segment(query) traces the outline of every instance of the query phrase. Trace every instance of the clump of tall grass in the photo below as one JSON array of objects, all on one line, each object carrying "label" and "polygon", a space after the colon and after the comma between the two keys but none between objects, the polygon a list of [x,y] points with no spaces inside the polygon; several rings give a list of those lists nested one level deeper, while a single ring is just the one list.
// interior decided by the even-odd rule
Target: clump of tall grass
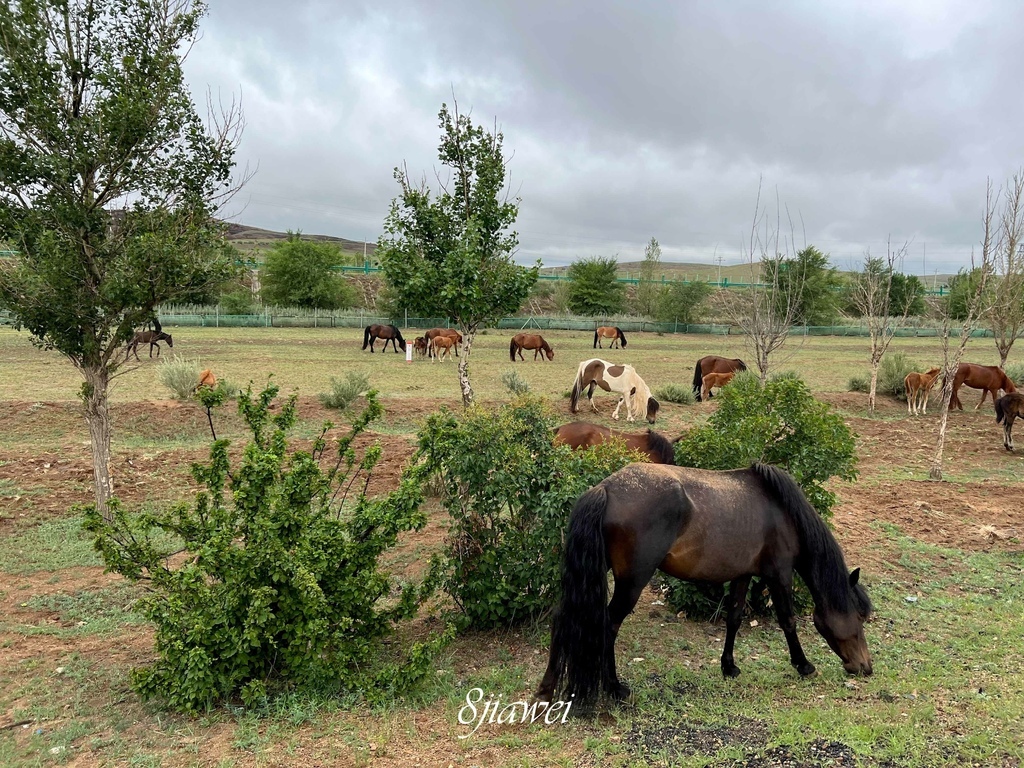
[{"label": "clump of tall grass", "polygon": [[686,386],[682,386],[675,384],[668,384],[654,391],[654,395],[657,400],[661,402],[668,402],[677,404],[690,405],[694,404],[695,398],[692,389]]},{"label": "clump of tall grass", "polygon": [[866,376],[852,376],[848,382],[848,391],[853,392],[868,393],[870,388],[870,379]]},{"label": "clump of tall grass", "polygon": [[176,355],[162,358],[158,371],[158,380],[173,393],[174,397],[181,400],[186,400],[190,399],[198,383],[200,371],[200,358],[190,359]]},{"label": "clump of tall grass", "polygon": [[520,396],[530,392],[530,386],[520,375],[515,369],[508,369],[501,374],[501,381],[509,392],[514,396]]},{"label": "clump of tall grass", "polygon": [[341,410],[347,409],[354,401],[369,389],[369,375],[362,372],[348,371],[343,381],[334,377],[330,379],[331,391],[324,393],[320,393],[318,397],[324,407]]},{"label": "clump of tall grass", "polygon": [[904,380],[909,373],[918,369],[915,363],[902,351],[889,352],[882,360],[879,370],[877,385],[877,392],[891,395],[900,399],[905,399],[906,395]]},{"label": "clump of tall grass", "polygon": [[1024,387],[1024,363],[1014,363],[1006,366],[1005,371],[1007,375],[1014,383],[1017,387]]}]

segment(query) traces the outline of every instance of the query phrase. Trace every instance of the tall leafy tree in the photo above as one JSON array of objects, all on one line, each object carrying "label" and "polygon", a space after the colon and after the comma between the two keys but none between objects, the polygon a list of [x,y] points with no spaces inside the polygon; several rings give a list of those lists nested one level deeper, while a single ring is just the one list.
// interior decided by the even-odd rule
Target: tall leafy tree
[{"label": "tall leafy tree", "polygon": [[625,286],[617,280],[617,261],[613,258],[594,257],[575,261],[571,264],[568,271],[570,281],[568,299],[569,308],[573,313],[590,316],[615,314],[623,311],[625,304]]},{"label": "tall leafy tree", "polygon": [[793,323],[799,325],[829,325],[837,319],[840,293],[843,283],[839,273],[829,262],[829,256],[811,245],[798,252],[793,258],[771,259],[764,263],[763,278],[766,283],[778,283],[780,294],[778,300],[783,305],[793,307]]},{"label": "tall leafy tree", "polygon": [[470,405],[474,397],[469,375],[470,352],[476,332],[483,325],[519,310],[539,275],[539,264],[531,269],[515,264],[512,259],[519,238],[511,229],[518,214],[519,198],[511,199],[506,189],[507,166],[503,156],[503,133],[473,124],[469,117],[443,104],[438,117],[442,134],[438,150],[440,162],[450,175],[439,183],[439,191],[434,195],[424,180],[413,185],[406,168],[395,168],[395,177],[401,188],[401,195],[394,199],[384,225],[385,234],[379,240],[377,253],[396,306],[427,316],[450,317],[456,322],[464,338],[457,372],[464,405]]},{"label": "tall leafy tree", "polygon": [[700,281],[687,282],[681,281],[672,282],[661,292],[656,307],[656,316],[660,322],[672,322],[688,324],[698,322],[702,307],[715,290],[709,283]]},{"label": "tall leafy tree", "polygon": [[263,267],[260,271],[261,297],[264,303],[279,306],[296,306],[314,309],[338,309],[353,306],[356,300],[355,289],[334,269],[344,264],[345,259],[340,249],[332,243],[303,240],[298,233],[289,232],[286,240],[275,244],[266,255]]},{"label": "tall leafy tree", "polygon": [[0,240],[10,243],[19,255],[0,266],[0,306],[11,312],[16,328],[28,330],[35,344],[62,353],[84,376],[82,396],[91,439],[97,509],[105,513],[113,490],[109,467],[110,431],[107,404],[108,384],[119,368],[122,345],[139,325],[153,318],[156,305],[223,280],[231,274],[220,226],[212,217],[217,203],[230,189],[234,150],[242,124],[233,106],[207,127],[199,117],[182,74],[182,54],[196,41],[204,5],[183,0],[9,0],[0,5]]}]

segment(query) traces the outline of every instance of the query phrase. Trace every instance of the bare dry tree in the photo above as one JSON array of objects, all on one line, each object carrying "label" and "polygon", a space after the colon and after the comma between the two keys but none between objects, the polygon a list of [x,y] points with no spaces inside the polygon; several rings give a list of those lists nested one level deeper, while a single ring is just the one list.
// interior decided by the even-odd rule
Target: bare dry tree
[{"label": "bare dry tree", "polygon": [[1021,169],[1009,180],[1004,190],[1003,205],[999,223],[1000,235],[998,246],[994,258],[994,271],[998,276],[994,283],[992,303],[986,314],[1000,358],[1000,367],[1004,368],[1011,349],[1024,324],[1024,169]]},{"label": "bare dry tree", "polygon": [[929,474],[932,480],[942,480],[942,463],[953,381],[967,345],[980,317],[986,310],[986,289],[994,267],[995,255],[1002,246],[1002,231],[994,225],[995,213],[995,203],[991,179],[987,183],[980,262],[976,261],[973,252],[971,258],[972,270],[977,270],[978,278],[971,291],[965,298],[965,313],[961,324],[958,343],[954,348],[950,340],[952,321],[948,302],[942,306],[942,320],[941,339],[943,355],[943,381],[939,425],[936,448]]},{"label": "bare dry tree", "polygon": [[751,287],[743,293],[731,320],[740,328],[754,357],[762,384],[766,381],[773,365],[777,365],[781,359],[771,356],[785,345],[801,302],[803,290],[803,275],[799,275],[794,280],[784,281],[783,274],[787,267],[788,249],[793,239],[793,227],[790,221],[790,237],[788,241],[781,237],[781,213],[777,197],[775,227],[770,224],[767,210],[761,205],[761,186],[760,182],[745,255],[751,271]]},{"label": "bare dry tree", "polygon": [[871,256],[869,252],[865,254],[863,270],[855,278],[852,288],[851,301],[864,318],[867,325],[870,339],[869,359],[871,375],[868,402],[869,411],[875,411],[878,371],[881,361],[898,329],[904,326],[916,296],[912,291],[905,291],[898,297],[892,296],[893,276],[901,268],[909,246],[906,242],[894,251],[890,238],[887,242],[887,253],[885,259]]}]

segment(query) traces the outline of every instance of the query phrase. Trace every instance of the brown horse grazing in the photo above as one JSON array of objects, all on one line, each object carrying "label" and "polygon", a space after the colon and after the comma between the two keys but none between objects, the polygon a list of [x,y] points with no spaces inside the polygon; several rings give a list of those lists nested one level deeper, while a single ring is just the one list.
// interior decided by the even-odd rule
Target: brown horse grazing
[{"label": "brown horse grazing", "polygon": [[648,423],[654,423],[660,406],[657,400],[651,396],[648,386],[631,365],[616,365],[600,359],[592,359],[581,362],[571,391],[570,402],[570,413],[578,412],[580,395],[587,389],[587,396],[593,412],[598,412],[593,400],[594,387],[599,386],[606,391],[615,391],[620,393],[619,401],[612,414],[612,419],[617,420],[621,406],[625,401],[627,413],[627,421],[634,421],[636,416],[647,419]]},{"label": "brown horse grazing", "polygon": [[[803,652],[797,636],[792,594],[793,572],[800,573],[814,598],[814,625],[850,673],[872,674],[872,663],[863,627],[872,605],[859,579],[859,569],[848,573],[841,549],[829,529],[788,473],[771,465],[755,464],[746,470],[717,471],[650,464],[630,464],[583,493],[571,514],[565,546],[560,605],[553,619],[548,667],[537,692],[537,700],[573,700],[585,710],[602,689],[616,699],[628,697],[629,689],[616,675],[614,644],[621,625],[657,568],[678,578],[730,584],[730,604],[720,669],[727,678],[740,674],[732,653],[751,577],[759,576],[767,585],[788,644],[791,663],[803,677],[816,671]],[[607,569],[614,571],[614,594],[608,603]]]},{"label": "brown horse grazing", "polygon": [[421,356],[426,356],[428,349],[428,342],[426,338],[421,336],[414,339],[413,343],[414,351]]},{"label": "brown horse grazing", "polygon": [[734,371],[727,373],[710,373],[705,375],[702,380],[702,389],[701,394],[703,399],[711,399],[712,395],[711,391],[713,387],[721,388],[729,383],[735,375]]},{"label": "brown horse grazing", "polygon": [[574,449],[585,449],[614,439],[624,441],[627,447],[647,455],[651,463],[675,465],[675,458],[673,445],[663,435],[650,429],[646,433],[632,434],[610,429],[603,426],[587,422],[579,421],[565,424],[555,429],[553,443],[568,445]]},{"label": "brown horse grazing", "polygon": [[455,339],[449,336],[437,336],[430,342],[433,352],[433,361],[436,362],[447,355],[447,359],[451,360],[451,355],[452,349],[456,347],[456,343]]},{"label": "brown horse grazing", "polygon": [[713,355],[708,355],[697,361],[693,381],[693,391],[695,398],[698,402],[702,401],[702,395],[701,390],[704,376],[710,373],[731,373],[748,370],[746,365],[741,359],[729,359]]},{"label": "brown horse grazing", "polygon": [[1008,393],[1016,393],[1016,387],[1002,369],[997,366],[985,366],[969,363],[961,363],[954,378],[950,403],[950,408],[964,409],[958,395],[958,391],[961,385],[983,390],[982,397],[975,409],[979,409],[987,394],[991,393],[994,404],[1000,389]]},{"label": "brown horse grazing", "polygon": [[931,390],[941,369],[936,366],[924,373],[912,372],[906,375],[904,382],[908,406],[908,413],[915,415],[919,413],[926,416],[926,409]]},{"label": "brown horse grazing", "polygon": [[600,326],[596,328],[594,338],[594,348],[602,348],[601,339],[612,339],[610,349],[618,348],[620,343],[622,348],[625,348],[627,344],[626,339],[621,329],[617,327]]},{"label": "brown horse grazing", "polygon": [[386,350],[388,343],[392,344],[395,353],[399,352],[399,344],[402,352],[406,350],[406,343],[399,330],[395,325],[381,325],[376,324],[367,326],[364,330],[364,341],[362,349],[366,350],[368,345],[373,354],[375,341],[379,338],[384,339],[384,346],[382,351]]},{"label": "brown horse grazing", "polygon": [[554,359],[554,351],[541,335],[521,333],[514,336],[510,342],[510,361],[515,362],[517,352],[520,359],[526,361],[522,354],[522,349],[535,350],[534,360],[538,361],[538,355],[543,351],[549,361]]},{"label": "brown horse grazing", "polygon": [[133,352],[137,360],[141,360],[137,353],[137,349],[140,344],[149,344],[149,357],[152,358],[154,346],[156,348],[158,358],[160,355],[160,347],[158,342],[162,341],[166,341],[169,347],[173,349],[173,340],[171,334],[166,333],[159,329],[156,330],[136,332],[128,344],[125,358],[126,362]]},{"label": "brown horse grazing", "polygon": [[1024,395],[1017,393],[1009,393],[995,401],[996,423],[1003,423],[1004,435],[1004,447],[1009,451],[1015,451],[1012,437],[1012,429],[1015,419],[1020,416],[1024,416]]},{"label": "brown horse grazing", "polygon": [[458,347],[461,345],[463,338],[460,332],[455,329],[438,327],[426,331],[424,335],[428,344],[428,356],[433,356],[433,351],[432,340],[438,336],[446,336],[454,339],[456,343],[454,348],[456,357],[460,356],[459,355]]}]

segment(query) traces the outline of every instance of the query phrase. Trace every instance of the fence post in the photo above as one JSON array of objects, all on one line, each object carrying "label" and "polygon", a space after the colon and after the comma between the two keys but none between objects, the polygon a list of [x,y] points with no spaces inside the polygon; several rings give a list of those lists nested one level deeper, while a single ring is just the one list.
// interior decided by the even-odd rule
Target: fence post
[{"label": "fence post", "polygon": [[215,317],[216,327],[219,328],[219,304],[218,304],[215,309]]},{"label": "fence post", "polygon": [[[408,322],[408,311],[406,307],[405,312],[405,323],[403,327],[407,328],[409,327]],[[411,359],[410,357],[410,361],[411,363]]]}]

